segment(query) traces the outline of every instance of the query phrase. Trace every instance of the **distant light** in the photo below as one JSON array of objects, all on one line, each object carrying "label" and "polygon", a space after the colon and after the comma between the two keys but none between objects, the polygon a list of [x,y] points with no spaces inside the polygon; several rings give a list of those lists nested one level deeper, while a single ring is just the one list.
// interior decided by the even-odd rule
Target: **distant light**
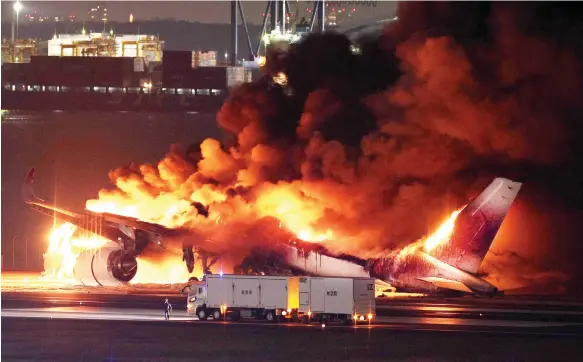
[{"label": "distant light", "polygon": [[221,268],[220,273],[220,275],[223,276],[223,271]]},{"label": "distant light", "polygon": [[132,13],[131,13],[129,17],[129,22],[132,23],[133,23],[134,19],[134,17]]},{"label": "distant light", "polygon": [[23,7],[21,3],[18,1],[16,2],[15,2],[13,6],[13,10],[18,14]]}]

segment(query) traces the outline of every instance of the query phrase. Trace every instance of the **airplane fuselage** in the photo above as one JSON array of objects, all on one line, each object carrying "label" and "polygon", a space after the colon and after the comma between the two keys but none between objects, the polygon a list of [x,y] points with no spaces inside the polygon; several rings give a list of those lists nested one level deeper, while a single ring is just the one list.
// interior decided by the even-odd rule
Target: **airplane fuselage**
[{"label": "airplane fuselage", "polygon": [[279,250],[283,262],[293,268],[309,274],[333,277],[372,277],[388,282],[400,291],[424,293],[434,293],[442,289],[448,289],[470,294],[493,295],[497,293],[497,288],[486,281],[469,273],[463,271],[435,258],[425,252],[418,250],[410,255],[403,262],[398,264],[393,260],[386,258],[363,260],[347,260],[323,253],[313,252],[307,253],[294,246],[281,246]]}]

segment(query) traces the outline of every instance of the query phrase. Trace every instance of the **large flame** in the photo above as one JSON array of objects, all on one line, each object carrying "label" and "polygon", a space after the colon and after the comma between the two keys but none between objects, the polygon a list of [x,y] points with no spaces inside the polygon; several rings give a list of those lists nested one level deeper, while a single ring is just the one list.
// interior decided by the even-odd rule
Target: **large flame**
[{"label": "large flame", "polygon": [[[65,223],[53,228],[48,238],[49,244],[47,250],[43,255],[44,259],[44,266],[43,279],[60,280],[75,283],[74,270],[77,258],[83,250],[98,249],[110,241],[96,234],[79,232],[78,228],[74,225],[69,223]],[[138,272],[130,283],[137,284],[141,283],[156,284],[168,284],[187,281],[192,276],[185,268],[180,256],[170,254],[161,259],[138,257]]]},{"label": "large flame", "polygon": [[76,236],[77,228],[74,224],[65,223],[59,226],[55,226],[51,232],[48,238],[49,243],[47,251],[43,254],[44,260],[44,270],[43,277],[50,278],[64,279],[73,277],[73,272],[77,257],[84,250],[101,247],[109,241],[95,234],[89,234],[83,233]]},{"label": "large flame", "polygon": [[436,247],[446,245],[449,241],[453,233],[456,219],[459,214],[463,209],[463,207],[454,212],[437,227],[436,231],[414,242],[407,245],[401,249],[393,251],[390,253],[394,258],[396,264],[401,263],[407,256],[415,254],[419,250],[424,250],[427,252],[433,251]]},{"label": "large flame", "polygon": [[[44,278],[73,280],[73,270],[78,256],[82,250],[102,247],[109,240],[92,233],[78,235],[76,226],[69,223],[54,227],[48,238],[49,244],[47,251],[44,255],[45,265]],[[138,272],[131,282],[133,284],[168,284],[185,282],[192,276],[200,276],[200,271],[189,274],[178,254],[167,254],[162,258],[155,258],[138,257]],[[291,230],[295,231],[299,238],[306,241],[319,242],[333,239],[334,233],[329,229],[322,233],[315,232],[309,223],[309,213],[301,214],[301,202],[283,193],[276,192],[269,199],[273,201],[269,206],[265,206],[263,210],[270,210]],[[447,243],[452,234],[455,225],[455,221],[462,208],[455,211],[439,226],[435,232],[424,238],[410,244],[398,251],[397,261],[423,247],[428,252],[440,245]],[[109,201],[105,203],[95,202],[93,209],[111,212],[115,210],[139,210],[134,207],[120,207]],[[171,207],[166,210],[167,216],[170,211],[179,210]],[[126,214],[128,216],[139,216],[139,214]]]},{"label": "large flame", "polygon": [[448,241],[452,235],[457,217],[462,209],[460,209],[453,212],[448,219],[443,222],[434,233],[427,237],[424,242],[424,247],[426,251],[430,251],[439,245],[442,245]]}]

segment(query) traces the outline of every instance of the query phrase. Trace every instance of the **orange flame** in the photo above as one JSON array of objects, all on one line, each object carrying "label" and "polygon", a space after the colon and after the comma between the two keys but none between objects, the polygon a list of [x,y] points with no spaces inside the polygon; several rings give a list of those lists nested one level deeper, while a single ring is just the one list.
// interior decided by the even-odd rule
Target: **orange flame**
[{"label": "orange flame", "polygon": [[[91,233],[87,235],[77,235],[78,228],[69,222],[53,228],[48,238],[49,244],[47,251],[43,254],[44,260],[44,271],[41,277],[46,280],[58,280],[76,283],[74,279],[74,269],[77,258],[83,250],[98,249],[110,241],[98,235]],[[184,266],[180,256],[166,254],[163,260],[154,260],[143,257],[138,257],[138,272],[131,282],[133,284],[145,283],[150,284],[169,284],[187,281],[191,276]]]},{"label": "orange flame", "polygon": [[414,254],[417,250],[423,249],[428,252],[435,249],[437,246],[441,246],[447,243],[450,239],[452,235],[457,217],[463,209],[463,207],[451,213],[447,219],[442,222],[435,232],[417,241],[407,245],[403,248],[395,253],[397,262],[402,261],[406,256]]},{"label": "orange flame", "polygon": [[[251,152],[251,160],[245,160],[241,154],[223,152],[218,142],[206,140],[201,146],[203,160],[199,163],[197,171],[184,165],[179,158],[171,154],[155,168],[147,165],[140,167],[140,175],[118,176],[113,178],[118,190],[100,191],[98,199],[86,201],[86,209],[100,213],[104,212],[132,217],[173,228],[184,226],[202,230],[217,228],[229,228],[229,220],[258,219],[264,217],[275,217],[280,221],[280,225],[292,231],[299,238],[305,241],[319,243],[329,241],[344,252],[350,252],[347,248],[357,248],[350,238],[343,234],[342,226],[331,228],[322,222],[328,218],[325,212],[338,206],[335,198],[325,202],[329,190],[325,187],[296,182],[262,183],[253,190],[254,199],[251,203],[239,196],[228,197],[228,189],[234,185],[253,184],[252,180],[261,172],[250,167],[243,172],[237,168],[237,162],[262,162],[268,165],[270,150],[264,147]],[[70,224],[64,224],[54,230],[49,239],[49,247],[45,256],[45,274],[60,277],[71,277],[77,256],[84,249],[102,246],[107,241],[95,235],[84,239],[75,235],[76,227]],[[167,253],[162,260],[138,259],[138,272],[133,283],[161,283],[184,282],[189,276],[180,257],[181,251],[174,254]],[[454,212],[433,234],[407,246],[397,254],[404,255],[422,248],[428,251],[447,242],[452,232],[459,210]],[[210,206],[209,218],[199,217],[196,209],[191,206],[194,201]],[[225,181],[225,185],[205,183],[196,179],[200,177]],[[349,213],[351,208],[346,206],[342,211]],[[342,189],[332,191],[342,194]]]},{"label": "orange flame", "polygon": [[439,245],[443,245],[444,243],[448,242],[453,232],[453,231],[457,217],[462,209],[454,211],[446,221],[444,221],[436,231],[425,239],[424,246],[426,251],[430,251]]},{"label": "orange flame", "polygon": [[69,223],[66,223],[54,228],[51,232],[48,239],[49,243],[47,251],[43,254],[44,260],[44,270],[43,277],[61,279],[73,277],[73,271],[77,258],[82,251],[103,246],[108,240],[95,234],[81,235],[74,237],[77,231],[77,227]]}]

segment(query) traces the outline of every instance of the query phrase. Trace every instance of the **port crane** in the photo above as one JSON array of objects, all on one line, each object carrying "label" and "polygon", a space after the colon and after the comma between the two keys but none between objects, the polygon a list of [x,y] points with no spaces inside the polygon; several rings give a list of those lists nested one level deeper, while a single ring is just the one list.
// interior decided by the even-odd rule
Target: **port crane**
[{"label": "port crane", "polygon": [[298,22],[297,16],[298,12],[294,13],[291,11],[290,4],[297,2],[285,0],[271,0],[267,1],[263,17],[261,35],[254,47],[248,28],[243,7],[241,0],[231,0],[230,4],[231,22],[230,61],[233,66],[237,65],[239,46],[238,42],[239,22],[240,20],[245,32],[249,53],[253,59],[258,60],[261,58],[261,50],[274,43],[293,43],[299,40],[304,34],[315,31],[325,32],[326,15],[325,12],[325,0],[315,0],[309,21],[304,18]]}]

